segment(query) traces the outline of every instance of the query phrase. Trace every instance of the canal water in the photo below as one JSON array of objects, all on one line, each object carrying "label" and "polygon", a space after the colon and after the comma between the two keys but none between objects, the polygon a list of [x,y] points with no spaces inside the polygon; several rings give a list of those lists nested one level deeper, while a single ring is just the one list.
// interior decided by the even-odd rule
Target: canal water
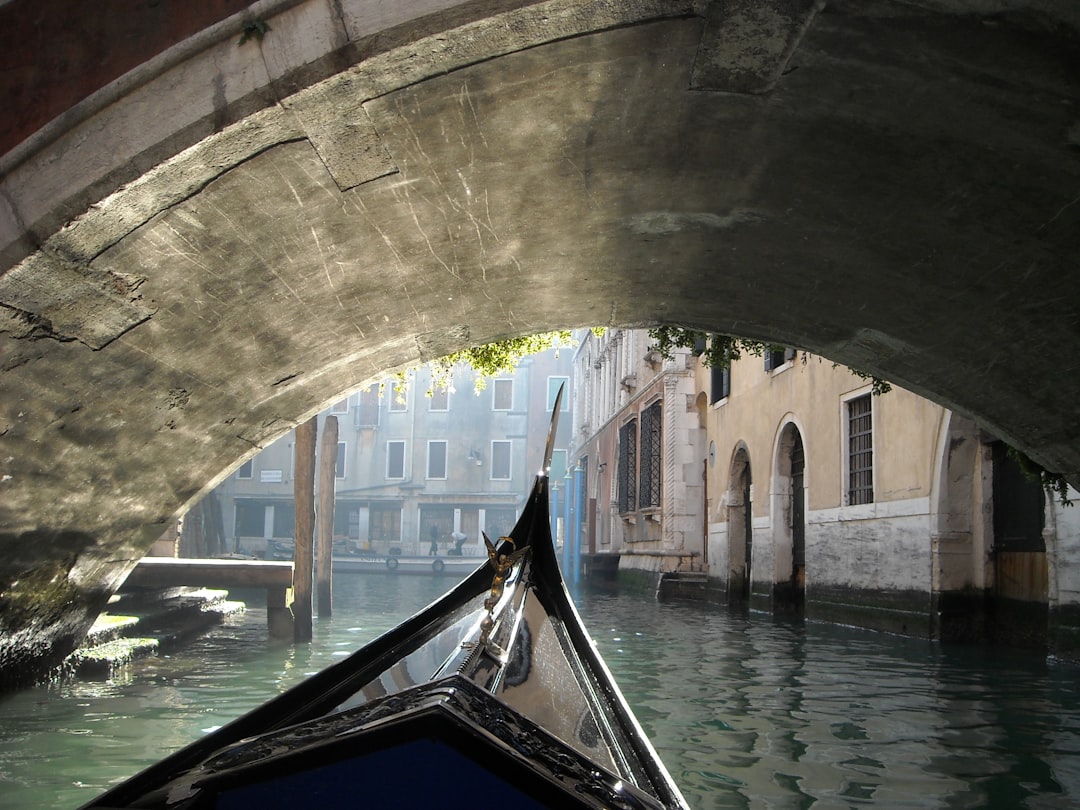
[{"label": "canal water", "polygon": [[[638,716],[693,808],[1071,808],[1080,806],[1080,668],[1017,651],[955,647],[826,625],[783,622],[764,615],[737,615],[721,607],[687,603],[658,604],[647,596],[587,589],[576,595],[584,619]],[[267,643],[264,611],[254,608],[173,654],[135,663],[113,680],[66,682],[20,692],[0,698],[0,809],[76,808],[119,780],[329,665],[436,597],[449,580],[357,573],[335,577],[335,617],[316,622],[313,644],[297,647]]]}]

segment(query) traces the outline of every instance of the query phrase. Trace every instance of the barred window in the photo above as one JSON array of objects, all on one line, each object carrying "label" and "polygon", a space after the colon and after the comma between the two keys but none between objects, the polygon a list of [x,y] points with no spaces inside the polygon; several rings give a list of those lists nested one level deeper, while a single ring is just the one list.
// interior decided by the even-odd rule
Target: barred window
[{"label": "barred window", "polygon": [[640,508],[656,507],[660,506],[662,447],[662,403],[658,401],[643,411],[641,417],[639,492],[638,502]]},{"label": "barred window", "polygon": [[874,503],[873,474],[872,408],[871,395],[867,394],[847,402],[848,432],[848,502],[851,505]]},{"label": "barred window", "polygon": [[622,426],[619,431],[618,484],[618,508],[620,513],[635,511],[637,507],[636,497],[637,489],[636,463],[637,459],[637,419],[632,419]]}]

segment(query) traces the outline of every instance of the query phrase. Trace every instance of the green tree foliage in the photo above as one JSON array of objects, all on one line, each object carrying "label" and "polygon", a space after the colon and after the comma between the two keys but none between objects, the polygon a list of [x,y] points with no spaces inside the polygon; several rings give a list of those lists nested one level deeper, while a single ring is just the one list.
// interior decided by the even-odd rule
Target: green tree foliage
[{"label": "green tree foliage", "polygon": [[1033,481],[1038,481],[1051,498],[1056,496],[1060,504],[1064,507],[1072,506],[1073,502],[1067,493],[1069,485],[1064,476],[1058,473],[1050,472],[1015,448],[1008,446],[1006,451],[1008,456],[1014,459],[1018,464],[1025,477]]},{"label": "green tree foliage", "polygon": [[[523,358],[551,349],[570,347],[575,345],[570,330],[558,330],[526,336],[510,338],[462,350],[432,361],[428,365],[431,376],[431,388],[425,393],[430,397],[435,389],[446,390],[453,387],[453,374],[455,366],[463,364],[478,372],[473,386],[477,393],[485,389],[489,377],[512,372]],[[395,374],[394,389],[401,396],[408,385],[409,370]]]}]

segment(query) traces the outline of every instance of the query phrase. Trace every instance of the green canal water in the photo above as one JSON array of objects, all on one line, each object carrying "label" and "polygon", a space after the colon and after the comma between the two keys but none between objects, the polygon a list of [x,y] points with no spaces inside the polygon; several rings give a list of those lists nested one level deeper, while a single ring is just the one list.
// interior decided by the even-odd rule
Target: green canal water
[{"label": "green canal water", "polygon": [[[954,647],[824,625],[779,622],[765,615],[737,615],[719,607],[686,603],[660,604],[640,595],[585,590],[576,597],[585,620],[628,699],[691,805],[696,808],[1072,808],[1080,806],[1080,668],[1017,651]],[[135,664],[113,680],[64,682],[20,692],[0,698],[0,809],[76,808],[116,782],[339,659],[436,597],[450,583],[445,579],[370,574],[337,576],[334,618],[317,622],[311,646],[268,644],[263,610],[253,609],[179,651]]]}]

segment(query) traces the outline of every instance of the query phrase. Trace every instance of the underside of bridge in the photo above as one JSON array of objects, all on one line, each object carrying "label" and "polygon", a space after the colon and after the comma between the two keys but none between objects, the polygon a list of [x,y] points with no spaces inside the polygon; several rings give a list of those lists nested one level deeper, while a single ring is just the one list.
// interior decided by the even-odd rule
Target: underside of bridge
[{"label": "underside of bridge", "polygon": [[0,165],[0,682],[13,683],[68,653],[113,589],[167,523],[244,459],[348,390],[386,371],[494,339],[562,327],[674,323],[790,344],[892,380],[972,417],[1046,466],[1080,481],[1080,317],[1075,272],[1080,254],[1080,11],[1072,0],[877,0],[597,1],[277,0],[208,25],[110,83],[7,151]]}]

